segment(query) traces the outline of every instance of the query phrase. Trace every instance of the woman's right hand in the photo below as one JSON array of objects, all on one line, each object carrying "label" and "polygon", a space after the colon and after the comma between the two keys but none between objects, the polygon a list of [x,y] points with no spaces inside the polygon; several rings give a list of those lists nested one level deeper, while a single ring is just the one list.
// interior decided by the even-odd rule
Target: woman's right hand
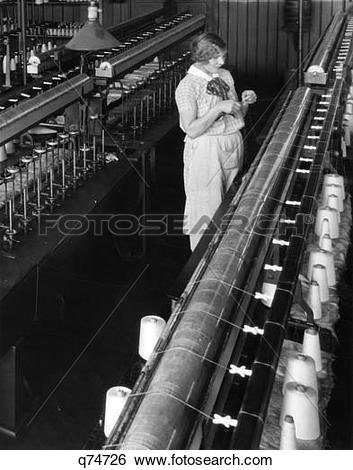
[{"label": "woman's right hand", "polygon": [[218,111],[222,113],[229,114],[235,114],[236,112],[241,110],[241,104],[233,100],[225,100],[216,104],[217,110]]}]

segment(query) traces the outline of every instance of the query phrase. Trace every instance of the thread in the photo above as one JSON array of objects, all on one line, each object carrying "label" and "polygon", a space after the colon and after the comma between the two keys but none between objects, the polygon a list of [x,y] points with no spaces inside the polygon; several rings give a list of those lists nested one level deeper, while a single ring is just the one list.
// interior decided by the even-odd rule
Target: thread
[{"label": "thread", "polygon": [[338,212],[332,208],[326,207],[320,207],[317,212],[315,228],[315,233],[320,237],[324,233],[329,233],[331,239],[335,239],[339,237],[339,231]]},{"label": "thread", "polygon": [[320,287],[317,281],[313,280],[312,280],[310,284],[308,292],[307,303],[311,308],[313,312],[313,314],[314,320],[318,320],[321,319],[322,315],[321,301],[320,296]]},{"label": "thread", "polygon": [[104,433],[107,438],[109,436],[114,426],[118,419],[131,391],[128,387],[116,386],[109,389],[106,393],[105,411],[104,420]]},{"label": "thread", "polygon": [[318,249],[314,249],[316,250],[311,251],[309,257],[308,269],[307,276],[308,274],[308,279],[312,279],[313,266],[319,264],[325,266],[326,270],[328,286],[331,287],[336,285],[336,277],[335,270],[333,253],[324,250]]},{"label": "thread", "polygon": [[305,355],[312,357],[315,363],[315,368],[317,372],[322,370],[321,350],[320,343],[320,339],[318,331],[314,328],[309,328],[305,330],[304,335],[303,341],[302,352]]},{"label": "thread", "polygon": [[318,388],[316,372],[314,359],[310,356],[302,354],[297,354],[289,356],[287,364],[285,376],[282,389],[282,393],[285,394],[285,388],[287,383],[292,382],[296,382],[308,387],[313,388],[318,394]]},{"label": "thread", "polygon": [[140,324],[139,349],[139,354],[144,360],[148,360],[161,334],[164,329],[166,324],[165,320],[158,316],[153,315],[149,315],[142,318]]},{"label": "thread", "polygon": [[320,264],[315,264],[312,271],[311,280],[315,281],[319,284],[320,292],[320,298],[321,302],[325,302],[329,300],[329,290],[328,286],[327,275],[325,266],[324,266]]},{"label": "thread", "polygon": [[314,389],[295,382],[291,382],[286,385],[280,421],[281,427],[283,429],[285,415],[289,415],[292,416],[294,421],[296,438],[304,440],[317,440],[320,436],[320,428],[318,407],[317,400],[317,394]]},{"label": "thread", "polygon": [[280,445],[280,450],[297,450],[297,445],[295,429],[295,425],[293,417],[290,415],[286,415],[284,418],[281,430]]}]

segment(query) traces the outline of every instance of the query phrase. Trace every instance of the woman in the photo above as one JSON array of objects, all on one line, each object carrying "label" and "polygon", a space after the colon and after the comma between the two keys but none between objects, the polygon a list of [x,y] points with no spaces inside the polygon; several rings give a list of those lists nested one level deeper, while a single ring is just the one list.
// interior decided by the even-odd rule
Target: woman
[{"label": "woman", "polygon": [[256,101],[255,91],[249,90],[242,92],[242,101],[239,102],[230,72],[222,68],[225,62],[226,48],[224,41],[214,33],[204,33],[192,41],[191,46],[193,64],[179,84],[176,91],[176,101],[180,116],[180,126],[186,134],[184,153],[184,182],[186,197],[186,203],[184,217],[184,233],[189,234],[191,247],[193,251],[201,237],[204,230],[214,215],[224,196],[241,167],[243,155],[243,143],[240,131],[244,126],[244,117],[248,109],[248,105]]}]

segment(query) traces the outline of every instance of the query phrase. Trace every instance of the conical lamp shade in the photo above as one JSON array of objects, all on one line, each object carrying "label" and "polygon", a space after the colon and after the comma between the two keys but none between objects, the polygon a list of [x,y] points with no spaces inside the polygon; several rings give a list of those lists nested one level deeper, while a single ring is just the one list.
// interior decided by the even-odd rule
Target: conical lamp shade
[{"label": "conical lamp shade", "polygon": [[74,36],[65,46],[68,49],[80,51],[95,51],[103,49],[108,49],[119,46],[120,42],[111,34],[103,28],[103,27],[99,22],[95,20],[94,21],[89,20],[85,24]]}]

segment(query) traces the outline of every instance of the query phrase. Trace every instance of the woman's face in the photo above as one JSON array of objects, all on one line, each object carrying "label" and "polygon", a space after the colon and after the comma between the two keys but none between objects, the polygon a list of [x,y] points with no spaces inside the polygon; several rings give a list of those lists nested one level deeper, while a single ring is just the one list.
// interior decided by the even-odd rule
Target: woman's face
[{"label": "woman's face", "polygon": [[221,68],[224,65],[225,61],[226,53],[223,53],[218,56],[210,59],[204,65],[205,70],[210,73],[216,73],[220,67]]}]

